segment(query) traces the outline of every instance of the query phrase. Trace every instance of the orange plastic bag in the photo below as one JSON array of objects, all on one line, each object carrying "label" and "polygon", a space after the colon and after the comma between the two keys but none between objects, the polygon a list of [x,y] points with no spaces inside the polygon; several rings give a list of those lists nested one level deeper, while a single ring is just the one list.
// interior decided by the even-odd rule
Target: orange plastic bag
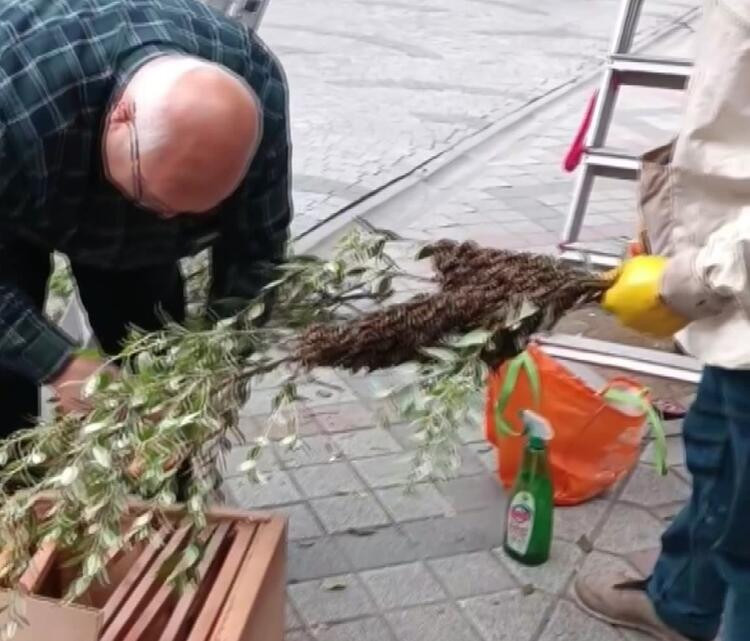
[{"label": "orange plastic bag", "polygon": [[[555,491],[555,504],[560,505],[575,505],[599,495],[619,480],[637,463],[647,423],[656,419],[647,401],[647,390],[637,382],[625,377],[613,378],[603,390],[594,390],[534,344],[526,350],[525,367],[518,368],[518,363],[507,363],[489,377],[487,394],[485,428],[486,437],[497,449],[500,481],[508,489],[514,483],[521,461],[524,443],[519,412],[524,409],[534,409],[550,421],[554,434],[549,444],[548,454]],[[504,392],[507,405],[497,413],[498,400]],[[657,450],[663,440],[657,435]],[[513,386],[508,396],[508,382]],[[515,380],[506,382],[506,376]]]}]

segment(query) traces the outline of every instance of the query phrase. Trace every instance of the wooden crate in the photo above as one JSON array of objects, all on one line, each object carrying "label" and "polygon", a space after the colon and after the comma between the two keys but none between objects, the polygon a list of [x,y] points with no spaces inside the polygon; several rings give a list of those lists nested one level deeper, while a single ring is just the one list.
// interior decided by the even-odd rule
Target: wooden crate
[{"label": "wooden crate", "polygon": [[[29,595],[24,599],[28,624],[19,628],[15,641],[36,641],[49,638],[59,641],[283,641],[286,549],[286,521],[283,517],[216,508],[209,513],[209,526],[200,534],[205,543],[205,552],[198,566],[199,578],[196,586],[181,593],[164,581],[164,563],[184,549],[188,531],[180,522],[178,510],[173,513],[174,521],[162,527],[158,536],[116,556],[108,564],[109,584],[96,584],[74,604],[65,604],[60,600],[78,573],[53,546],[42,547],[36,554],[32,565],[22,579],[22,585]],[[0,602],[7,599],[7,593],[0,592]],[[133,514],[142,506],[133,503]]]}]

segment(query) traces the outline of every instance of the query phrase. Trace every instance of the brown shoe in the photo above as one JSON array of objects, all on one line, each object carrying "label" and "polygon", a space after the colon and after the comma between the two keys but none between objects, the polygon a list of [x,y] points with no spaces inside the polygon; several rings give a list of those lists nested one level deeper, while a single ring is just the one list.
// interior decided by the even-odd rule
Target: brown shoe
[{"label": "brown shoe", "polygon": [[595,575],[583,575],[578,577],[575,583],[575,593],[580,605],[592,616],[613,625],[638,630],[660,641],[691,641],[685,637],[669,628],[660,620],[646,591],[646,582],[642,580],[634,580],[624,575],[615,573],[606,573]]}]

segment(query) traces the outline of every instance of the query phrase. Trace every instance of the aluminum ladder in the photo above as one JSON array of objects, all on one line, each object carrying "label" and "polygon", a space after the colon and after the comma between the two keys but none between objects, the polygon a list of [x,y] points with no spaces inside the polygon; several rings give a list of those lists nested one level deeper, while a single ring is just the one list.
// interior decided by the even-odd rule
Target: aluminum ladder
[{"label": "aluminum ladder", "polygon": [[[606,67],[603,72],[591,121],[584,147],[584,152],[560,245],[562,258],[575,263],[585,262],[592,267],[609,268],[619,265],[625,252],[595,246],[599,243],[580,243],[579,239],[595,178],[601,177],[632,181],[639,179],[640,155],[607,147],[607,138],[612,121],[619,87],[626,86],[681,90],[686,87],[692,68],[692,61],[642,56],[633,53],[632,48],[644,0],[623,0],[621,6]],[[613,342],[554,333],[536,337],[538,342],[547,353],[564,361],[611,367],[627,371],[696,384],[700,378],[702,366],[691,357],[656,350],[631,347]]]},{"label": "aluminum ladder", "polygon": [[560,245],[562,258],[574,262],[586,262],[597,267],[612,267],[618,265],[622,258],[622,252],[594,249],[578,241],[596,176],[626,180],[636,180],[639,174],[640,156],[626,151],[607,148],[607,140],[620,86],[633,86],[680,90],[684,89],[691,74],[692,64],[690,60],[660,58],[634,55],[632,51],[633,43],[641,13],[643,0],[623,0],[621,6],[606,68],[603,73],[585,145],[584,153]]}]

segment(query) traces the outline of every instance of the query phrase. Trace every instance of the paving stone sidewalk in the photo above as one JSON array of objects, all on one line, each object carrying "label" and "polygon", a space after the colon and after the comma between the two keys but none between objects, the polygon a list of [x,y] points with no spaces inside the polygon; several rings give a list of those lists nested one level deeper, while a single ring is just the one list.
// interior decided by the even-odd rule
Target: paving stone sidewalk
[{"label": "paving stone sidewalk", "polygon": [[[290,81],[291,117],[296,215],[292,230],[296,236],[459,142],[550,91],[597,68],[607,50],[621,0],[429,0],[270,0],[259,31],[283,62]],[[697,0],[650,0],[644,3],[639,39],[663,28],[697,5]],[[230,0],[206,0],[221,8]]]},{"label": "paving stone sidewalk", "polygon": [[[415,495],[404,492],[413,444],[408,425],[377,426],[375,397],[393,382],[394,374],[342,377],[332,372],[319,373],[339,388],[314,391],[302,412],[303,449],[291,453],[278,446],[264,464],[270,475],[268,484],[258,487],[237,480],[227,484],[230,497],[243,506],[279,510],[290,516],[288,641],[636,641],[644,637],[614,629],[584,616],[571,599],[571,583],[577,572],[617,567],[643,575],[648,572],[660,534],[689,494],[689,479],[684,467],[679,423],[669,424],[670,475],[659,479],[651,465],[650,446],[632,475],[603,497],[578,507],[556,510],[552,559],[539,569],[524,568],[506,558],[501,549],[506,497],[495,477],[495,455],[482,438],[480,426],[462,426],[463,462],[456,479],[419,484]],[[459,189],[435,195],[433,208],[396,231],[420,239],[446,237],[477,240],[486,245],[552,251],[558,240],[572,189],[571,177],[560,172],[560,160],[585,105],[571,102],[567,117],[546,122],[511,156],[501,148],[487,167]],[[632,91],[624,95],[612,141],[620,146],[644,150],[670,138],[678,123],[680,95]],[[596,239],[633,234],[633,186],[608,181],[598,186],[584,237]],[[270,386],[258,389],[243,414],[243,429],[249,435],[258,434],[274,392]],[[245,452],[237,447],[228,460],[230,468],[242,462]],[[579,374],[594,379],[598,374],[580,367]]]}]

